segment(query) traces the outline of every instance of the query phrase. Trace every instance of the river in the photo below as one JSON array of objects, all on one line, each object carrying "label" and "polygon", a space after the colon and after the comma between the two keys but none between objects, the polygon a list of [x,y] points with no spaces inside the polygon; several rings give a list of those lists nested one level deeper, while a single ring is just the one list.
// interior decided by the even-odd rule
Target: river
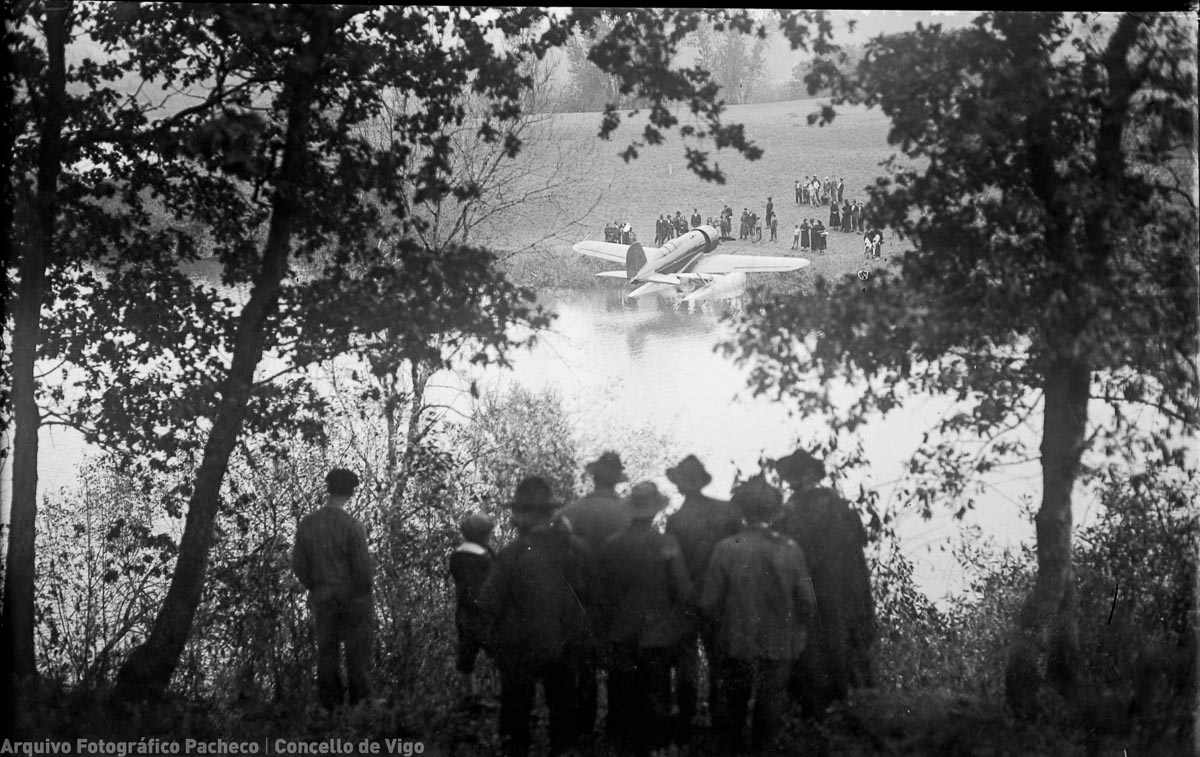
[{"label": "river", "polygon": [[[736,476],[756,472],[760,458],[779,458],[822,431],[813,422],[791,417],[783,406],[766,398],[753,398],[746,386],[746,372],[713,350],[724,330],[717,308],[729,306],[711,303],[692,309],[654,298],[626,300],[616,285],[603,291],[548,293],[542,297],[559,315],[533,348],[512,353],[512,371],[490,368],[481,372],[438,375],[430,384],[445,396],[430,399],[451,405],[468,401],[464,388],[474,379],[485,392],[516,383],[535,390],[552,389],[560,398],[578,434],[581,449],[588,460],[610,446],[621,452],[634,478],[651,478],[678,499],[663,470],[689,453],[698,455],[714,478],[706,493],[725,498]],[[919,398],[885,418],[870,421],[860,435],[870,466],[846,473],[844,491],[877,490],[881,505],[896,501],[896,483],[903,478],[904,465],[949,403],[939,398]],[[902,512],[897,523],[901,547],[914,564],[917,584],[934,600],[964,590],[967,579],[948,551],[962,537],[948,507],[927,522],[914,512]],[[978,525],[997,547],[1014,547],[1033,538],[1033,525],[1021,516],[1021,500],[1038,496],[1040,468],[1029,463],[993,477],[964,523]],[[40,462],[41,493],[70,485],[87,451],[78,433],[59,427],[43,429]],[[1089,506],[1081,501],[1082,519],[1089,518]]]}]

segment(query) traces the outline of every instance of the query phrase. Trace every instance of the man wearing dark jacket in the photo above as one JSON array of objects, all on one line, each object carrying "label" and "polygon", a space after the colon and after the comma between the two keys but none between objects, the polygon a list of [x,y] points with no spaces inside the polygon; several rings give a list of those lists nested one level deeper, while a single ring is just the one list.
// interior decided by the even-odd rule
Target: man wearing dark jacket
[{"label": "man wearing dark jacket", "polygon": [[469,699],[475,696],[474,669],[479,654],[486,646],[486,623],[478,608],[478,596],[490,572],[495,555],[488,543],[495,524],[492,518],[483,513],[471,513],[460,522],[460,529],[464,540],[449,556],[449,574],[455,584],[456,598],[456,629],[458,640],[456,667],[462,678],[463,695]]},{"label": "man wearing dark jacket", "polygon": [[345,692],[340,667],[341,647],[345,648],[349,701],[353,705],[370,696],[370,669],[373,625],[372,570],[365,530],[359,521],[343,509],[352,496],[359,482],[356,473],[337,467],[326,475],[327,495],[325,505],[304,517],[298,525],[292,559],[293,571],[309,594],[309,606],[314,618],[317,649],[317,678],[319,699],[325,708],[341,706]]},{"label": "man wearing dark jacket", "polygon": [[[706,496],[701,491],[711,482],[712,477],[695,455],[688,455],[677,465],[667,470],[666,475],[684,497],[682,506],[667,518],[666,533],[675,537],[680,544],[692,584],[698,592],[702,584],[712,550],[716,543],[739,530],[740,520],[727,502]],[[712,661],[715,651],[710,641],[702,631],[699,617],[691,612],[689,634],[682,642],[677,666],[677,696],[680,720],[686,726],[694,719],[698,708],[698,681],[700,673],[700,642],[704,640],[707,658]],[[715,676],[709,676],[709,708],[715,707]]]},{"label": "man wearing dark jacket", "polygon": [[576,674],[572,662],[591,642],[591,630],[581,600],[590,597],[594,587],[584,555],[575,548],[569,533],[554,524],[553,513],[557,506],[545,480],[529,476],[518,485],[511,505],[512,519],[519,536],[499,553],[479,598],[480,609],[491,622],[490,636],[501,679],[500,737],[506,755],[527,755],[531,741],[529,724],[536,684],[541,681],[550,715],[549,736],[551,754],[559,754],[569,749],[577,736],[576,699]]},{"label": "man wearing dark jacket", "polygon": [[663,745],[665,733],[671,713],[671,665],[684,630],[691,597],[691,585],[678,540],[653,528],[653,519],[669,502],[651,481],[634,486],[626,501],[633,523],[606,543],[598,555],[598,574],[602,587],[605,635],[610,651],[608,733],[619,744],[640,756]]},{"label": "man wearing dark jacket", "polygon": [[606,451],[596,460],[588,464],[584,469],[592,476],[594,483],[593,491],[559,511],[559,517],[569,522],[571,531],[585,541],[592,554],[596,554],[606,541],[612,536],[628,527],[631,521],[630,513],[615,488],[617,484],[627,480],[619,454],[613,451]]},{"label": "man wearing dark jacket", "polygon": [[875,638],[876,622],[868,569],[863,551],[866,544],[866,536],[860,518],[835,491],[818,486],[826,475],[823,463],[802,449],[774,462],[778,474],[794,488],[783,515],[777,522],[778,529],[796,540],[804,551],[816,594],[819,622],[792,683],[793,694],[798,694],[806,714],[819,718],[830,703],[844,698],[849,687],[874,685],[870,648]]},{"label": "man wearing dark jacket", "polygon": [[[594,491],[559,511],[558,516],[586,546],[588,559],[593,560],[608,539],[628,527],[631,522],[630,512],[615,489],[617,484],[627,480],[619,454],[613,451],[606,451],[597,459],[586,466],[586,471],[593,476]],[[591,650],[577,659],[580,733],[589,733],[594,729],[597,715],[598,681],[599,672],[604,666],[598,650]],[[586,605],[589,614],[595,616],[598,608]]]},{"label": "man wearing dark jacket", "polygon": [[714,547],[703,586],[700,608],[714,624],[718,653],[715,669],[720,681],[716,725],[725,752],[741,751],[746,746],[744,736],[750,700],[755,699],[750,747],[757,752],[773,748],[782,730],[782,717],[786,708],[787,686],[792,664],[804,649],[815,602],[802,549],[792,540],[772,530],[768,525],[778,512],[783,498],[759,475],[734,488],[730,504],[745,519],[745,527],[737,535],[724,539]]}]

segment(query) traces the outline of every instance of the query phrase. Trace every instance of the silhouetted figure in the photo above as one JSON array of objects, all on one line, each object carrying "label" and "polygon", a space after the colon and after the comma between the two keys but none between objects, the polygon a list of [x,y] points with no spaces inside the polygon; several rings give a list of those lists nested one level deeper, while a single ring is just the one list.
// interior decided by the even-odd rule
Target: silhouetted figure
[{"label": "silhouetted figure", "polygon": [[768,524],[778,514],[782,496],[759,475],[733,489],[731,504],[747,523],[741,532],[716,544],[703,585],[701,607],[715,625],[719,702],[715,722],[724,752],[741,751],[745,746],[746,716],[754,699],[750,747],[757,752],[773,748],[782,730],[782,717],[787,705],[787,686],[793,663],[805,648],[814,599],[803,552],[794,541],[772,530]]},{"label": "silhouetted figure", "polygon": [[[608,539],[628,527],[631,521],[630,513],[615,489],[616,485],[627,480],[619,454],[613,451],[606,451],[596,460],[588,464],[585,469],[592,476],[595,485],[593,491],[559,511],[558,516],[586,546],[589,559],[594,559]],[[605,664],[598,649],[593,649],[580,659],[577,666],[580,677],[578,683],[580,730],[582,734],[594,730],[597,712],[597,676]],[[588,612],[595,616],[597,608],[587,607]]]},{"label": "silhouetted figure", "polygon": [[575,659],[591,645],[591,628],[581,600],[590,600],[594,588],[585,556],[575,546],[569,532],[554,525],[555,503],[548,483],[539,477],[528,477],[517,486],[510,508],[518,537],[499,552],[480,596],[479,606],[491,625],[490,635],[501,679],[500,737],[505,755],[527,755],[531,741],[530,719],[537,682],[542,685],[549,713],[549,741],[551,754],[559,754],[570,748],[578,735]]},{"label": "silhouetted figure", "polygon": [[[309,594],[309,606],[314,618],[317,650],[317,680],[319,700],[325,708],[342,705],[347,687],[351,706],[371,696],[370,669],[374,619],[372,594],[373,574],[365,530],[359,521],[343,509],[354,493],[360,480],[352,471],[336,467],[326,475],[327,497],[323,506],[303,518],[298,526],[292,558],[293,571]],[[340,659],[343,646],[345,652],[347,685],[343,684]]]},{"label": "silhouetted figure", "polygon": [[[721,540],[738,532],[741,522],[728,503],[705,495],[701,492],[713,479],[695,455],[688,455],[677,465],[666,470],[666,476],[685,497],[682,506],[669,516],[666,523],[666,533],[675,536],[682,549],[690,580],[696,592],[700,592],[713,548]],[[711,663],[717,654],[711,634],[706,633],[697,611],[689,616],[689,632],[682,642],[676,669],[676,691],[680,722],[685,727],[691,724],[697,714],[700,670],[700,646],[702,641],[706,657]],[[716,676],[709,675],[708,703],[710,710],[715,706]]]},{"label": "silhouetted figure", "polygon": [[478,599],[484,583],[489,575],[495,554],[488,543],[495,524],[493,519],[483,513],[471,513],[460,522],[460,530],[464,540],[449,556],[449,574],[454,582],[456,594],[456,616],[457,648],[456,667],[462,679],[463,695],[470,698],[476,694],[474,672],[479,653],[485,648],[487,624],[478,606]]},{"label": "silhouetted figure", "polygon": [[867,539],[861,521],[846,501],[831,489],[819,487],[826,474],[823,463],[802,449],[774,462],[779,475],[793,487],[793,493],[777,525],[780,531],[797,541],[806,555],[817,601],[817,618],[810,644],[804,655],[802,671],[793,678],[793,694],[798,696],[806,714],[819,718],[831,702],[844,698],[849,687],[873,686],[874,681],[870,648],[876,633],[875,613],[864,549]]},{"label": "silhouetted figure", "polygon": [[609,646],[608,733],[618,744],[638,755],[646,755],[665,744],[672,709],[671,692],[671,665],[678,653],[678,646],[686,631],[687,612],[691,599],[691,585],[680,546],[674,536],[660,533],[652,526],[654,518],[669,502],[651,481],[634,486],[625,502],[633,520],[630,526],[610,539],[600,551],[597,563],[603,603],[603,621]]}]

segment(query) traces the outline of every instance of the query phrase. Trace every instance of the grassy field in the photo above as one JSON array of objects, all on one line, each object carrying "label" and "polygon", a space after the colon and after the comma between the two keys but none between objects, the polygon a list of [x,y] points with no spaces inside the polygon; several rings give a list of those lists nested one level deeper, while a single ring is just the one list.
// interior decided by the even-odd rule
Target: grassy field
[{"label": "grassy field", "polygon": [[[626,164],[619,154],[645,123],[640,115],[620,127],[611,142],[598,141],[599,113],[559,115],[546,125],[547,141],[518,158],[529,163],[531,176],[545,177],[564,153],[578,157],[565,163],[566,183],[573,191],[521,207],[519,221],[510,217],[480,229],[477,238],[506,253],[505,268],[517,282],[534,287],[592,286],[590,275],[610,267],[603,262],[574,255],[570,245],[584,239],[602,239],[606,222],[629,221],[642,242],[653,242],[656,217],[679,210],[686,218],[696,208],[705,219],[729,204],[737,218],[745,207],[763,217],[769,196],[780,219],[778,242],[727,242],[721,251],[791,256],[792,228],[806,218],[819,218],[828,226],[828,206],[814,208],[794,203],[794,182],[808,175],[844,178],[846,199],[866,201],[866,188],[885,172],[880,164],[895,152],[886,143],[888,123],[882,114],[859,108],[845,109],[830,127],[807,126],[806,116],[816,109],[816,100],[731,106],[727,119],[745,124],[747,136],[765,152],[758,161],[749,161],[729,150],[710,154],[727,178],[723,185],[703,181],[685,169],[682,139],[673,133],[663,145],[641,149],[639,157]],[[836,277],[865,268],[860,234],[830,231],[825,255],[806,254],[813,264],[797,274],[765,274],[751,278],[751,285],[762,283],[776,289],[808,289],[817,276]],[[897,240],[885,234],[884,261],[897,252]],[[618,287],[618,283],[600,281],[601,286]]]}]

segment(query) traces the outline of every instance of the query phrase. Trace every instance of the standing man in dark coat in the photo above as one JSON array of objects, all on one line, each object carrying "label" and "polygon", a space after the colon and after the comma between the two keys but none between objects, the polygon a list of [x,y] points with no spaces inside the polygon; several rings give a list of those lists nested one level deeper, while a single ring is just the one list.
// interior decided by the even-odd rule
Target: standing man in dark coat
[{"label": "standing man in dark coat", "polygon": [[848,232],[852,231],[851,216],[851,207],[850,202],[843,200],[841,208],[841,230],[844,232]]},{"label": "standing man in dark coat", "polygon": [[619,454],[614,451],[606,451],[584,468],[592,476],[594,484],[592,492],[560,510],[557,517],[569,522],[571,532],[583,539],[592,555],[597,554],[605,542],[612,536],[628,527],[631,521],[630,513],[616,490],[616,485],[628,480]]},{"label": "standing man in dark coat", "polygon": [[461,522],[459,528],[464,540],[449,556],[449,574],[454,583],[456,595],[456,608],[455,621],[458,643],[456,661],[456,667],[461,676],[463,694],[468,700],[476,695],[474,673],[478,655],[487,645],[487,623],[478,606],[479,594],[490,572],[495,555],[488,543],[495,525],[493,518],[481,513],[470,513]]},{"label": "standing man in dark coat", "polygon": [[328,709],[340,706],[346,693],[340,669],[341,649],[345,648],[349,701],[352,706],[371,696],[370,674],[373,624],[373,574],[365,530],[359,521],[343,509],[360,482],[354,472],[336,467],[326,475],[327,496],[324,506],[304,517],[298,525],[292,558],[293,571],[309,594],[309,606],[314,618],[317,649],[317,680],[320,703]]},{"label": "standing man in dark coat", "polygon": [[836,189],[836,199],[839,204],[844,201],[844,178],[839,178],[838,183]]},{"label": "standing man in dark coat", "polygon": [[[701,491],[711,482],[712,477],[695,455],[688,455],[677,465],[667,470],[666,475],[684,497],[682,506],[669,516],[666,523],[666,533],[675,537],[682,549],[690,580],[697,592],[701,589],[712,550],[719,541],[736,533],[740,527],[740,519],[733,511],[728,502],[708,497]],[[716,652],[710,635],[704,633],[699,615],[693,613],[690,619],[690,633],[682,643],[676,673],[677,700],[681,724],[688,726],[698,712],[698,682],[700,674],[700,642],[704,643],[707,658],[712,661]],[[715,685],[717,677],[710,675],[708,701],[710,711],[716,706]]]},{"label": "standing man in dark coat", "polygon": [[800,250],[807,251],[811,248],[811,239],[809,219],[805,218],[800,227]]},{"label": "standing man in dark coat", "polygon": [[[586,547],[589,560],[594,560],[608,539],[627,528],[631,522],[630,512],[615,489],[617,484],[627,480],[619,454],[613,451],[605,451],[598,459],[586,465],[586,470],[594,479],[594,491],[559,511],[557,518],[567,525],[572,533],[581,539]],[[580,733],[586,734],[594,731],[597,713],[598,681],[599,670],[605,666],[600,649],[592,649],[581,655],[576,666],[579,677],[578,684]],[[588,605],[586,609],[594,616],[600,611],[597,607]]]},{"label": "standing man in dark coat", "polygon": [[766,206],[765,218],[765,222],[769,227],[771,219],[775,216],[774,215],[773,198],[769,196]]},{"label": "standing man in dark coat", "polygon": [[782,496],[759,475],[736,487],[730,502],[747,523],[737,535],[724,539],[714,547],[702,591],[701,608],[715,625],[718,654],[715,667],[720,680],[716,723],[724,752],[738,752],[745,747],[744,731],[751,697],[754,701],[750,748],[756,751],[772,750],[782,730],[782,718],[787,704],[787,684],[793,663],[804,649],[815,603],[802,549],[792,540],[770,529],[768,524],[778,513]]},{"label": "standing man in dark coat", "polygon": [[835,230],[839,228],[840,224],[840,207],[836,200],[832,200],[830,204],[829,225],[829,230]]},{"label": "standing man in dark coat", "polygon": [[591,630],[582,602],[591,598],[595,588],[585,556],[574,547],[570,533],[554,524],[553,513],[556,507],[548,482],[538,477],[528,477],[517,486],[510,509],[518,537],[499,553],[480,596],[479,607],[491,621],[494,652],[501,678],[500,736],[505,755],[527,755],[530,744],[530,719],[537,682],[541,682],[549,712],[549,741],[551,754],[560,754],[571,747],[577,736],[575,658],[590,644]]},{"label": "standing man in dark coat", "polygon": [[608,733],[616,742],[640,756],[664,745],[671,712],[671,665],[686,629],[687,611],[692,601],[692,591],[682,549],[674,536],[659,533],[653,526],[654,517],[669,501],[651,481],[634,485],[625,503],[633,521],[630,526],[610,539],[600,551],[597,564],[603,599],[605,634],[610,649]]},{"label": "standing man in dark coat", "polygon": [[803,660],[803,673],[793,678],[793,692],[798,694],[806,714],[819,718],[830,703],[844,698],[849,687],[873,686],[873,674],[870,648],[875,638],[876,624],[869,574],[864,553],[866,537],[861,521],[846,501],[831,489],[818,486],[825,476],[824,464],[803,449],[774,462],[777,472],[794,489],[777,528],[798,542],[806,556],[817,600],[818,622]]},{"label": "standing man in dark coat", "polygon": [[690,220],[691,228],[697,228],[702,225],[703,220],[701,215],[698,211],[698,208],[694,208],[693,213]]}]

